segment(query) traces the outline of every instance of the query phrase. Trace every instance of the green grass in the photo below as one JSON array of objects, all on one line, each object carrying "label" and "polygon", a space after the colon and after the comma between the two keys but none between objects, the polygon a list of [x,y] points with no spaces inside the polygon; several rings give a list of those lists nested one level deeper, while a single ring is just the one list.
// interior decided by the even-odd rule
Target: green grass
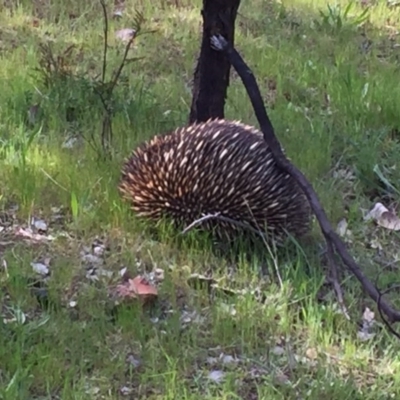
[{"label": "green grass", "polygon": [[[136,7],[147,17],[142,28],[156,32],[138,37],[131,57],[143,57],[123,70],[126,84],[118,86],[114,94],[113,160],[102,160],[92,145],[99,143],[102,106],[81,73],[101,73],[103,21],[98,1],[63,1],[21,1],[14,9],[2,8],[0,12],[0,183],[0,263],[0,399],[256,399],[377,399],[400,398],[399,343],[383,329],[375,329],[375,337],[365,342],[358,340],[358,324],[366,307],[376,310],[353,277],[348,276],[343,285],[351,322],[341,314],[334,295],[324,284],[324,272],[317,248],[321,240],[316,226],[312,245],[300,252],[252,254],[244,246],[235,260],[214,255],[207,241],[193,234],[182,238],[165,224],[155,229],[134,217],[116,191],[122,161],[142,139],[186,123],[191,99],[190,85],[200,42],[200,1],[156,2],[126,0],[126,11],[121,21],[110,20],[109,74],[119,63],[123,46],[114,41],[114,30],[129,27]],[[398,234],[364,221],[362,210],[371,209],[375,202],[396,203],[399,193],[390,193],[374,170],[377,165],[386,180],[400,190],[398,109],[400,105],[398,28],[400,11],[381,2],[371,7],[362,26],[357,26],[364,9],[355,4],[346,15],[346,1],[337,2],[343,7],[329,9],[325,0],[272,2],[261,0],[243,0],[237,21],[236,46],[255,73],[277,133],[291,159],[311,181],[334,226],[345,217],[351,230],[350,249],[369,277],[383,286],[398,281]],[[164,271],[157,304],[149,310],[133,303],[115,306],[108,293],[121,279],[118,272],[125,266],[132,276],[160,269]],[[51,40],[56,55],[65,51],[72,43],[78,47],[67,60],[75,78],[65,82],[54,78],[47,88],[36,70],[40,60],[39,44]],[[258,125],[250,103],[240,80],[233,72],[225,116]],[[26,227],[32,217],[45,219],[55,240],[36,243],[15,237],[11,225]],[[109,246],[95,281],[89,278],[90,263],[84,256],[97,238]],[[240,292],[231,296],[188,285],[191,273],[210,275],[224,287]],[[50,258],[51,276],[40,290],[31,263]],[[37,103],[41,108],[33,124],[28,121],[27,111]],[[79,134],[84,137],[71,148],[62,147],[68,137]],[[226,375],[220,383],[208,378],[222,371]],[[343,176],[345,170],[351,171],[352,179]]]}]

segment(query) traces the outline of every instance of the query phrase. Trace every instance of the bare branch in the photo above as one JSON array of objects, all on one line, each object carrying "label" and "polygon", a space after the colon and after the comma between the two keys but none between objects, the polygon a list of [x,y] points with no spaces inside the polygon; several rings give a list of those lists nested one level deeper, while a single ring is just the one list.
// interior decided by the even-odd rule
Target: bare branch
[{"label": "bare branch", "polygon": [[364,274],[361,269],[348,252],[345,244],[335,232],[330,223],[314,189],[300,170],[295,167],[286,157],[283,152],[280,144],[275,135],[272,124],[266,112],[264,104],[255,78],[252,72],[237,51],[221,36],[213,36],[211,43],[211,47],[215,50],[224,52],[241,78],[249,96],[266,142],[270,148],[276,163],[283,170],[291,175],[298,183],[304,192],[317,219],[326,241],[338,254],[343,262],[356,277],[370,297],[377,303],[379,302],[381,308],[391,322],[400,321],[400,312],[395,309],[382,299],[379,291]]},{"label": "bare branch", "polygon": [[391,333],[395,336],[400,340],[400,334],[394,330],[390,323],[384,316],[382,312],[382,307],[381,305],[383,296],[393,289],[399,289],[400,285],[392,285],[391,287],[387,289],[383,292],[379,292],[379,296],[378,298],[377,305],[378,311],[382,320]]},{"label": "bare branch", "polygon": [[108,18],[107,9],[106,7],[105,0],[100,0],[100,3],[102,7],[104,18],[104,49],[103,58],[102,79],[103,84],[105,81],[107,64],[107,60],[108,42]]},{"label": "bare branch", "polygon": [[129,51],[134,40],[136,36],[135,33],[130,39],[126,46],[125,50],[124,55],[118,69],[114,75],[109,87],[109,94],[111,95],[116,85],[117,84],[123,69],[125,67]]}]

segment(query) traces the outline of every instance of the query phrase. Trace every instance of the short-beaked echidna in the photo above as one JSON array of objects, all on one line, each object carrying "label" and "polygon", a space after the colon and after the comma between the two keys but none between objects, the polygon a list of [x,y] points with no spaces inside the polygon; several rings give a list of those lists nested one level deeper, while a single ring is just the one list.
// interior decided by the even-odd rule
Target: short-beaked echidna
[{"label": "short-beaked echidna", "polygon": [[[138,216],[158,219],[167,216],[180,225],[188,225],[205,215],[219,215],[227,218],[221,221],[216,218],[206,219],[200,226],[207,229],[214,229],[219,237],[232,237],[232,233],[243,231],[244,224],[258,231],[266,233],[269,240],[271,236],[278,245],[287,234],[299,237],[307,232],[310,224],[310,210],[308,201],[294,179],[278,168],[261,132],[257,129],[239,122],[218,119],[179,128],[169,133],[157,136],[139,146],[128,159],[123,168],[119,189],[122,197],[131,202],[133,209]],[[230,223],[229,219],[240,223]]]}]

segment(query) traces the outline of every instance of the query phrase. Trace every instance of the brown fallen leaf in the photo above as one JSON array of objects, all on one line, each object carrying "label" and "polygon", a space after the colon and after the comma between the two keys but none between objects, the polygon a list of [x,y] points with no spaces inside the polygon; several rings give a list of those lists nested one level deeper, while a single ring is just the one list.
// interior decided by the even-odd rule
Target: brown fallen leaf
[{"label": "brown fallen leaf", "polygon": [[376,221],[377,224],[387,229],[396,231],[400,230],[400,220],[398,216],[394,212],[390,211],[381,203],[376,203],[372,210],[368,214],[365,219],[369,219],[371,218]]},{"label": "brown fallen leaf", "polygon": [[156,287],[152,286],[146,279],[139,275],[132,279],[128,279],[123,284],[117,285],[116,290],[118,296],[128,298],[141,298],[145,300],[149,298],[156,297],[158,294]]},{"label": "brown fallen leaf", "polygon": [[375,335],[374,331],[373,333],[373,328],[375,324],[375,315],[373,311],[372,311],[367,307],[366,307],[363,314],[362,319],[362,326],[361,326],[359,331],[358,331],[357,335],[360,340],[365,341],[372,339]]},{"label": "brown fallen leaf", "polygon": [[318,357],[318,353],[316,349],[314,348],[308,348],[306,351],[306,357],[311,360],[316,360]]},{"label": "brown fallen leaf", "polygon": [[54,238],[50,235],[45,235],[40,233],[36,233],[30,228],[24,229],[26,228],[19,227],[14,232],[16,237],[20,237],[25,238],[34,242],[52,241]]}]

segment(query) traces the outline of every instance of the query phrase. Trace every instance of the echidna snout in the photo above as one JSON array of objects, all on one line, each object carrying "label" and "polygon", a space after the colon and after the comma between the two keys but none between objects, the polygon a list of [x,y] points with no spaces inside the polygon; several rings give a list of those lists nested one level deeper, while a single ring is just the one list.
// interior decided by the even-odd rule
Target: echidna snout
[{"label": "echidna snout", "polygon": [[209,120],[209,121],[179,128],[166,134],[157,136],[139,146],[128,159],[123,168],[119,189],[123,197],[131,203],[133,209],[139,216],[157,220],[164,216],[170,217],[178,225],[188,225],[205,215],[217,214],[228,219],[209,218],[200,225],[203,229],[215,229],[218,236],[230,237],[244,228],[238,225],[244,225],[265,233],[279,243],[288,233],[298,238],[308,231],[310,223],[310,210],[308,202],[295,180],[278,168],[261,132],[255,128],[241,123],[224,120]]}]

